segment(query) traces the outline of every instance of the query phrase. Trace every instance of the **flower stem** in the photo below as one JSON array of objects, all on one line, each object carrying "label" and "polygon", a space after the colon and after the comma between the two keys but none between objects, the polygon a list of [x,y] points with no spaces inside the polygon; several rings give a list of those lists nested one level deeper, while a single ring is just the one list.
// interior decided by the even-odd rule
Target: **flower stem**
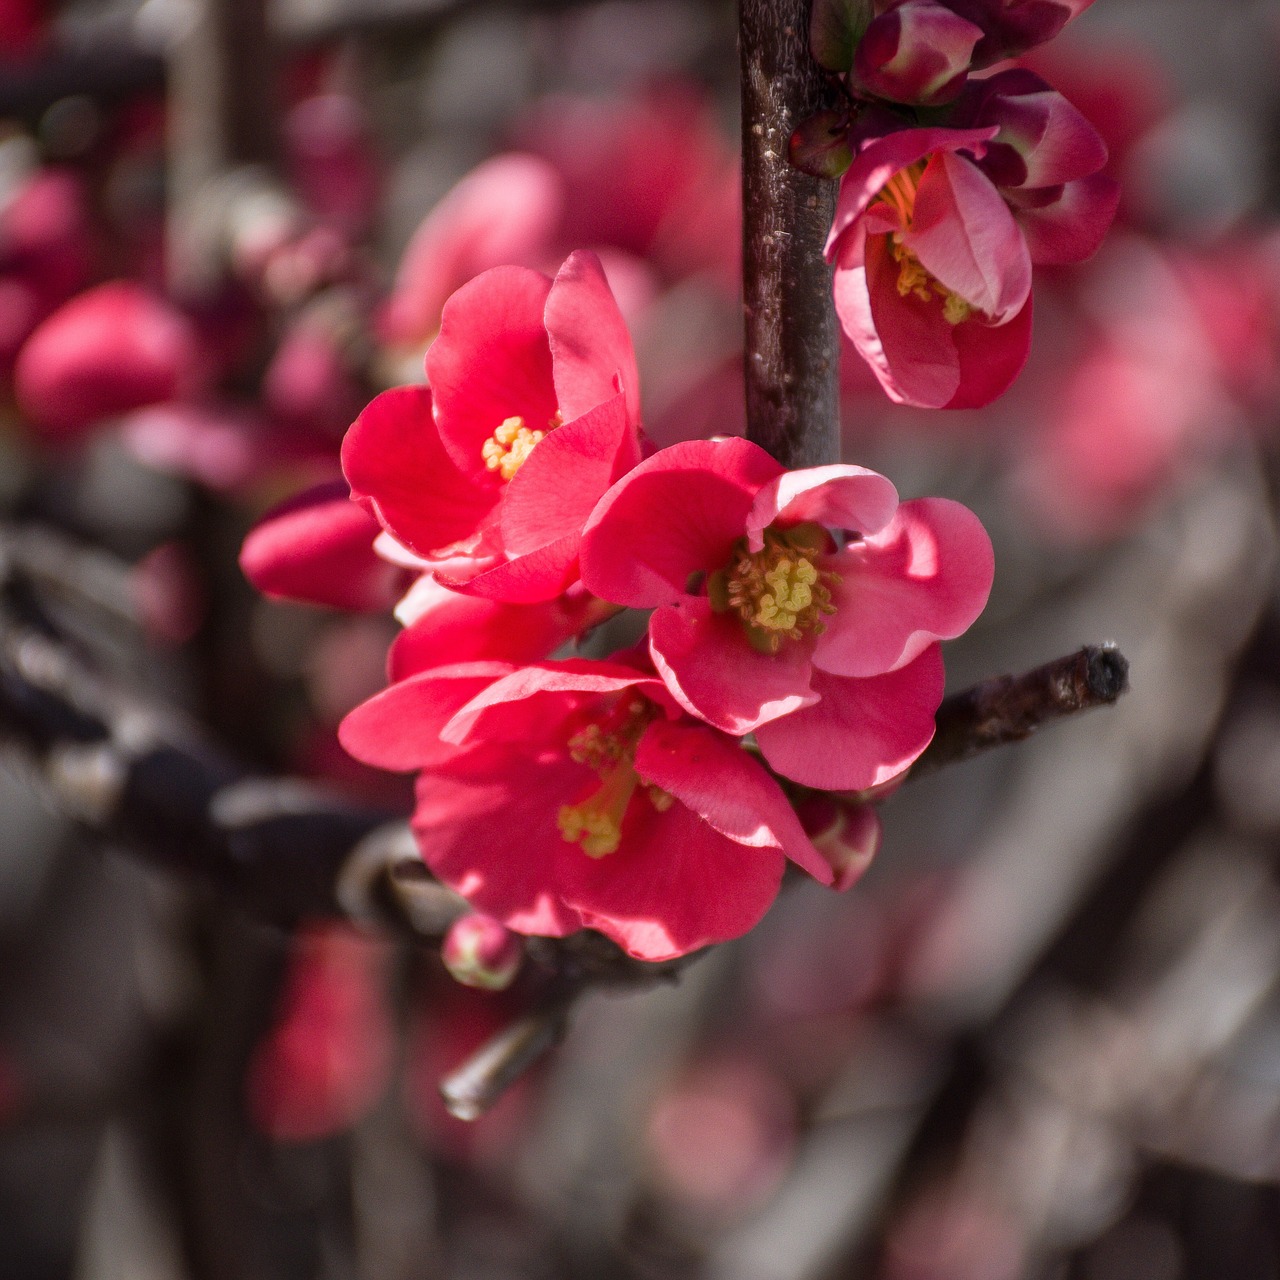
[{"label": "flower stem", "polygon": [[801,173],[787,162],[790,133],[807,116],[832,103],[828,81],[808,51],[809,0],[740,0],[740,31],[743,155],[745,366],[747,436],[789,467],[820,465],[839,460],[838,375],[839,337],[832,299],[832,272],[823,259],[824,243],[834,215],[837,183]]}]

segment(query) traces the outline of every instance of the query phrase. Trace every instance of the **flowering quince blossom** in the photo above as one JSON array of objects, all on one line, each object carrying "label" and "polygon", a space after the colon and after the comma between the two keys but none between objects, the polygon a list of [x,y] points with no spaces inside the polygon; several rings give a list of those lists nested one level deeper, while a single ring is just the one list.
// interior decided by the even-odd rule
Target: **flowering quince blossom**
[{"label": "flowering quince blossom", "polygon": [[[589,520],[582,541],[582,582],[595,595],[622,605],[654,609],[649,626],[651,658],[673,698],[682,708],[729,735],[753,733],[767,762],[782,775],[820,790],[860,790],[881,784],[907,768],[931,740],[944,677],[937,640],[956,637],[972,623],[986,603],[993,577],[992,545],[977,518],[959,503],[934,498],[902,503],[889,480],[859,466],[835,465],[788,472],[759,447],[742,439],[677,444],[644,461],[610,490]],[[842,545],[831,529],[856,535]]]},{"label": "flowering quince blossom", "polygon": [[1094,0],[943,0],[947,8],[977,26],[984,34],[975,51],[973,63],[977,67],[985,67],[1006,58],[1014,57],[1055,37],[1063,28],[1091,6]]},{"label": "flowering quince blossom", "polygon": [[983,29],[964,19],[938,0],[903,0],[871,20],[854,53],[851,79],[855,91],[891,101],[929,106],[950,102],[961,91],[969,70],[974,47],[983,37]]},{"label": "flowering quince blossom", "polygon": [[557,598],[576,580],[580,529],[604,490],[639,459],[639,392],[634,353],[626,327],[595,255],[579,252],[569,257],[554,280],[521,267],[494,267],[456,292],[444,308],[440,335],[427,353],[429,387],[399,387],[376,398],[352,425],[343,444],[342,463],[352,491],[397,543],[436,568],[439,577],[460,591],[510,603],[530,603]]},{"label": "flowering quince blossom", "polygon": [[1032,264],[1080,262],[1098,247],[1119,201],[1115,182],[1098,173],[1107,159],[1104,143],[1082,115],[1031,72],[1016,70],[969,83],[949,113],[962,127],[905,128],[871,140],[863,147],[843,178],[826,254],[835,265],[835,305],[846,333],[893,401],[924,407],[971,408],[987,404],[1006,389],[1024,365],[1030,344]]},{"label": "flowering quince blossom", "polygon": [[809,839],[776,780],[732,738],[681,713],[660,679],[628,662],[577,659],[515,668],[506,663],[471,663],[427,671],[398,682],[351,712],[340,729],[341,742],[355,756],[381,768],[421,769],[413,827],[428,867],[478,908],[517,932],[561,937],[586,926],[603,932],[639,959],[662,960],[738,936],[757,923],[776,895],[787,857],[827,885],[835,872]]}]

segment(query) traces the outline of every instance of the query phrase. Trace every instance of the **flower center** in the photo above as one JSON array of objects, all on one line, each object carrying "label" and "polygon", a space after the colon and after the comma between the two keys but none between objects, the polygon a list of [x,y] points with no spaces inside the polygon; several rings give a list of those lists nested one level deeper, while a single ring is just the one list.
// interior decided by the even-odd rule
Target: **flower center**
[{"label": "flower center", "polygon": [[766,529],[761,550],[750,552],[745,537],[737,542],[729,565],[708,577],[708,596],[715,612],[736,612],[743,622],[750,643],[761,652],[776,653],[784,638],[798,640],[806,633],[819,634],[826,628],[822,618],[835,612],[829,588],[839,579],[833,572],[818,569],[814,562],[824,549],[828,537],[819,524],[802,524],[786,530]]},{"label": "flower center", "polygon": [[558,411],[549,421],[546,430],[531,429],[526,426],[524,418],[517,415],[506,418],[483,445],[481,452],[487,469],[499,472],[503,481],[510,481],[518,471],[534,448],[548,433],[562,424],[562,419]]},{"label": "flower center", "polygon": [[920,262],[914,251],[903,242],[904,233],[911,228],[919,182],[925,170],[926,162],[921,161],[894,174],[876,196],[875,201],[889,205],[897,211],[903,227],[889,235],[890,252],[898,265],[897,292],[902,297],[913,296],[926,302],[938,299],[942,300],[944,320],[954,326],[969,318],[974,309],[970,303],[937,280]]},{"label": "flower center", "polygon": [[[621,842],[623,820],[640,781],[634,766],[635,751],[645,728],[658,713],[657,706],[637,698],[620,704],[602,719],[588,724],[567,741],[571,759],[596,771],[601,783],[577,804],[560,806],[557,818],[558,828],[566,842],[579,844],[587,855],[597,859],[617,851]],[[656,810],[664,813],[673,803],[673,796],[655,786],[647,786],[645,792]]]}]

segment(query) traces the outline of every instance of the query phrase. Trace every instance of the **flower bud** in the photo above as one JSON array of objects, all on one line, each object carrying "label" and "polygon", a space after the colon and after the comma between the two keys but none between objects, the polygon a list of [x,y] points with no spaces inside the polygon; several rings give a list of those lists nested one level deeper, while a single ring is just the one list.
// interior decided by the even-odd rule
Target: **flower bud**
[{"label": "flower bud", "polygon": [[860,878],[879,849],[882,837],[882,824],[877,810],[872,805],[842,802],[831,796],[815,796],[798,805],[797,815],[818,852],[829,862],[835,874],[832,887],[838,891],[848,890]]},{"label": "flower bud", "polygon": [[523,959],[523,949],[520,939],[492,917],[477,912],[462,917],[451,925],[442,947],[442,959],[451,976],[462,985],[498,992],[508,987],[517,975]]},{"label": "flower bud", "polygon": [[984,32],[935,0],[905,0],[872,20],[856,49],[852,73],[855,87],[887,100],[920,105],[938,105],[952,100],[963,88],[974,48]]},{"label": "flower bud", "polygon": [[71,438],[107,418],[181,396],[199,383],[201,359],[198,338],[188,318],[162,298],[139,285],[124,280],[102,284],[79,295],[48,317],[34,332],[19,353],[15,374],[17,403],[47,437]]},{"label": "flower bud", "polygon": [[838,178],[847,170],[852,161],[853,153],[850,141],[850,123],[847,113],[836,111],[823,111],[806,118],[793,133],[789,142],[789,160],[793,166],[812,176],[827,178]]},{"label": "flower bud", "polygon": [[978,128],[996,125],[1000,130],[977,163],[998,187],[1035,189],[1054,187],[1097,173],[1107,162],[1107,148],[1101,136],[1078,109],[1037,75],[1020,67],[970,83],[956,109],[956,120],[964,127]]}]

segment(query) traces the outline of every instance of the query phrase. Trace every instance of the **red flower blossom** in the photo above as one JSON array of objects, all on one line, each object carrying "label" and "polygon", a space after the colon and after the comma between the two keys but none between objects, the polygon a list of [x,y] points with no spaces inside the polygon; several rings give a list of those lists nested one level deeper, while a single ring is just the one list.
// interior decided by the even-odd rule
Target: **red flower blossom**
[{"label": "red flower blossom", "polygon": [[867,143],[845,175],[827,248],[828,259],[836,264],[835,301],[845,331],[893,401],[925,407],[972,408],[987,404],[1008,387],[1024,364],[1030,343],[1032,264],[1081,261],[1097,249],[1119,199],[1115,183],[1098,173],[1107,156],[1100,138],[1080,113],[1031,73],[1017,70],[970,83],[953,110],[953,120],[970,127],[901,130]]},{"label": "red flower blossom", "polygon": [[809,841],[777,782],[732,739],[679,713],[657,677],[619,662],[572,660],[492,674],[501,664],[480,664],[430,671],[394,685],[349,714],[340,731],[344,746],[359,758],[385,768],[422,767],[413,825],[426,862],[439,878],[516,932],[561,936],[583,927],[598,928],[640,959],[663,960],[748,931],[775,897],[787,856],[827,884],[833,871]]},{"label": "red flower blossom", "polygon": [[639,398],[635,359],[627,329],[594,254],[575,253],[565,263],[554,280],[522,267],[495,268],[460,289],[445,306],[441,332],[426,358],[431,389],[410,386],[385,393],[370,404],[349,431],[343,446],[343,466],[352,489],[398,542],[429,562],[448,562],[449,584],[492,598],[520,604],[555,598],[576,580],[580,529],[604,489],[639,459]]},{"label": "red flower blossom", "polygon": [[[682,707],[728,734],[754,733],[767,761],[784,775],[819,789],[862,789],[884,782],[907,767],[928,744],[943,685],[937,640],[961,634],[984,606],[994,572],[991,546],[983,528],[968,509],[944,499],[922,499],[900,505],[890,481],[861,467],[836,465],[788,473],[758,446],[742,440],[677,444],[642,463],[608,492],[588,523],[582,546],[583,582],[594,594],[619,604],[654,609],[649,629],[651,655],[671,694]],[[842,546],[828,527],[860,535]]]}]

